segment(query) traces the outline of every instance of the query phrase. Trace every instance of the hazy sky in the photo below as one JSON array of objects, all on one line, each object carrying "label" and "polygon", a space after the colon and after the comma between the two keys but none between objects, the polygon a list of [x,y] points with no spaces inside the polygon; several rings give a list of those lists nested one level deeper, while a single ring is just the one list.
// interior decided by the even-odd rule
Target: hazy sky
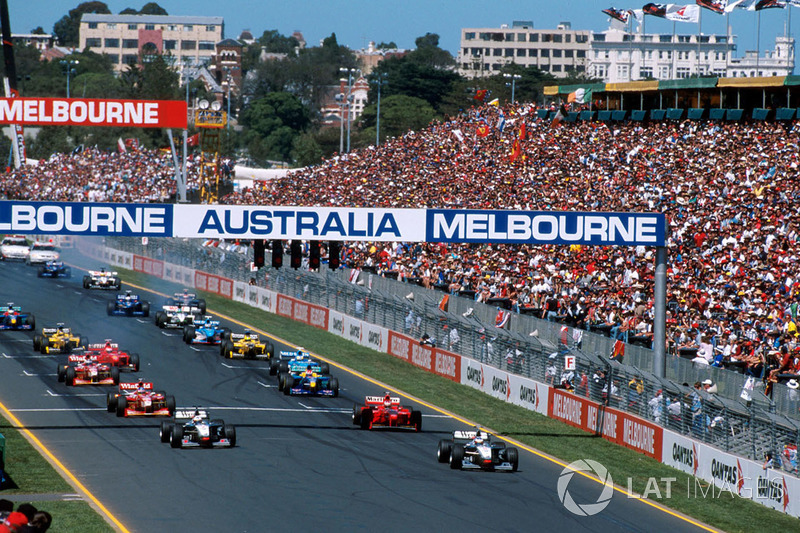
[{"label": "hazy sky", "polygon": [[[609,18],[601,11],[606,8],[634,9],[646,4],[647,0],[610,2],[591,0],[402,0],[390,2],[378,0],[369,1],[357,0],[163,0],[158,3],[171,15],[221,16],[225,19],[225,37],[236,37],[247,28],[256,38],[266,30],[275,29],[286,36],[299,29],[310,46],[315,45],[335,31],[339,43],[355,49],[365,47],[368,42],[395,41],[400,48],[414,48],[414,39],[428,32],[440,34],[440,46],[455,54],[459,45],[460,29],[466,27],[497,27],[518,20],[533,21],[535,29],[553,29],[560,21],[570,21],[573,29],[606,30]],[[82,2],[75,0],[8,0],[12,32],[26,33],[38,26],[51,33],[55,22]],[[775,35],[783,35],[791,12],[791,32],[796,38],[800,37],[800,8],[761,10],[760,51],[774,48]],[[742,56],[745,50],[756,50],[757,13],[737,9],[729,17],[732,33],[737,36],[738,56]],[[726,33],[726,17],[702,8],[701,22],[702,34]],[[672,33],[673,22],[647,16],[645,22],[647,32]],[[143,0],[107,0],[106,4],[114,14],[127,7],[139,9],[147,2]],[[698,33],[698,24],[676,23],[677,34]]]}]

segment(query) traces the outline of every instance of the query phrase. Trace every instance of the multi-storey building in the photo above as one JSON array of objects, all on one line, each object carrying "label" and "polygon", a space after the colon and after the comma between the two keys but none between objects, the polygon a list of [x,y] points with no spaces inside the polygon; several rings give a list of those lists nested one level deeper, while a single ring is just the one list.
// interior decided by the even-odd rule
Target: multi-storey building
[{"label": "multi-storey building", "polygon": [[489,76],[499,73],[505,65],[513,63],[528,67],[535,67],[558,78],[566,77],[571,70],[579,74],[585,72],[587,67],[591,32],[587,30],[572,30],[569,22],[563,22],[554,30],[534,30],[532,21],[514,21],[511,27],[504,25],[499,28],[467,28],[461,30],[460,46],[457,58],[458,70],[461,75],[469,77],[478,77]]},{"label": "multi-storey building", "polygon": [[42,52],[46,51],[53,47],[53,43],[54,39],[52,34],[22,34],[12,33],[12,40],[15,46],[31,46]]},{"label": "multi-storey building", "polygon": [[107,55],[112,58],[116,70],[122,70],[126,65],[140,63],[143,56],[155,53],[168,55],[174,63],[197,65],[210,63],[216,52],[216,44],[224,39],[224,23],[221,17],[142,15],[121,15],[83,14],[80,24],[80,49]]}]

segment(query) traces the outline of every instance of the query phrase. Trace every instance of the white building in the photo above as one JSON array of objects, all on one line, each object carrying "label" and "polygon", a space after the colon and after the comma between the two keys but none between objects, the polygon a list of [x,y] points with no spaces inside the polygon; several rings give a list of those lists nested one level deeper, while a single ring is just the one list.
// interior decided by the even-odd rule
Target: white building
[{"label": "white building", "polygon": [[746,51],[744,57],[732,59],[727,69],[727,77],[785,76],[793,73],[795,57],[794,52],[794,39],[790,37],[777,37],[774,50],[766,51],[761,57],[757,51]]}]

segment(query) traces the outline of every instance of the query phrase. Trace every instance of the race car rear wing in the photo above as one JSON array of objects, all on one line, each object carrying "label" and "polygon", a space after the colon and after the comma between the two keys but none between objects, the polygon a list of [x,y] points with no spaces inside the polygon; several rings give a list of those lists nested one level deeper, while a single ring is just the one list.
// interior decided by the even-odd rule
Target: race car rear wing
[{"label": "race car rear wing", "polygon": [[88,271],[89,275],[93,276],[94,277],[101,277],[116,276],[119,274],[115,271],[90,271],[92,270]]},{"label": "race car rear wing", "polygon": [[[42,330],[42,334],[45,335],[51,335],[59,332],[59,328],[43,328]],[[71,334],[71,329],[69,328],[65,328],[61,331],[66,334]]]},{"label": "race car rear wing", "polygon": [[196,412],[205,419],[208,419],[210,415],[206,408],[182,407],[177,407],[174,413],[175,420],[189,420],[194,417]]},{"label": "race car rear wing", "polygon": [[[85,356],[83,355],[78,354],[76,355],[69,355],[68,358],[68,362],[73,363],[80,363],[85,361]],[[89,355],[90,359],[94,361],[98,357],[95,355]]]},{"label": "race car rear wing", "polygon": [[[88,350],[94,350],[103,349],[107,346],[106,345],[101,343],[102,344],[89,344],[87,347]],[[113,348],[119,348],[119,344],[115,343],[111,343],[109,346]]]},{"label": "race car rear wing", "polygon": [[247,339],[258,340],[258,336],[255,334],[245,334],[231,333],[229,338],[232,340],[240,340]]},{"label": "race car rear wing", "polygon": [[[139,383],[120,383],[119,386],[120,391],[126,391],[137,390]],[[153,390],[153,382],[143,382],[142,385],[145,390]]]},{"label": "race car rear wing", "polygon": [[[383,405],[384,397],[376,396],[367,396],[365,399],[365,405]],[[390,398],[392,405],[400,405],[400,397],[392,397]]]},{"label": "race car rear wing", "polygon": [[[457,430],[453,432],[453,440],[456,442],[465,442],[470,441],[476,437],[479,431],[469,430],[471,431]],[[484,439],[488,439],[489,435],[484,431],[480,431]]]},{"label": "race car rear wing", "polygon": [[16,311],[17,312],[21,312],[22,310],[23,309],[19,306],[15,306],[11,307],[3,306],[5,307],[0,307],[0,312],[7,312],[10,310]]}]

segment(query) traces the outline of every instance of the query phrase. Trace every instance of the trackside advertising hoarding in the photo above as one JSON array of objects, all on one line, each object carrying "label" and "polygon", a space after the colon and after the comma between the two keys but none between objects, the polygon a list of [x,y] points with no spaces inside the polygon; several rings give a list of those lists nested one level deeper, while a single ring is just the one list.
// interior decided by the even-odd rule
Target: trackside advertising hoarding
[{"label": "trackside advertising hoarding", "polygon": [[659,246],[665,245],[665,219],[664,214],[495,211],[269,206],[251,206],[93,203],[83,202],[28,202],[0,201],[0,232],[27,234],[172,237],[186,238],[289,239],[388,242],[502,242],[506,243]]},{"label": "trackside advertising hoarding", "polygon": [[151,128],[172,128],[185,129],[187,125],[187,105],[185,101],[166,101],[120,100],[73,98],[0,98],[0,124],[8,124],[42,126],[62,125],[83,126],[98,126]]},{"label": "trackside advertising hoarding", "polygon": [[548,386],[531,379],[508,373],[494,367],[466,358],[461,358],[461,383],[481,391],[494,397],[536,412],[548,417],[549,394]]}]

